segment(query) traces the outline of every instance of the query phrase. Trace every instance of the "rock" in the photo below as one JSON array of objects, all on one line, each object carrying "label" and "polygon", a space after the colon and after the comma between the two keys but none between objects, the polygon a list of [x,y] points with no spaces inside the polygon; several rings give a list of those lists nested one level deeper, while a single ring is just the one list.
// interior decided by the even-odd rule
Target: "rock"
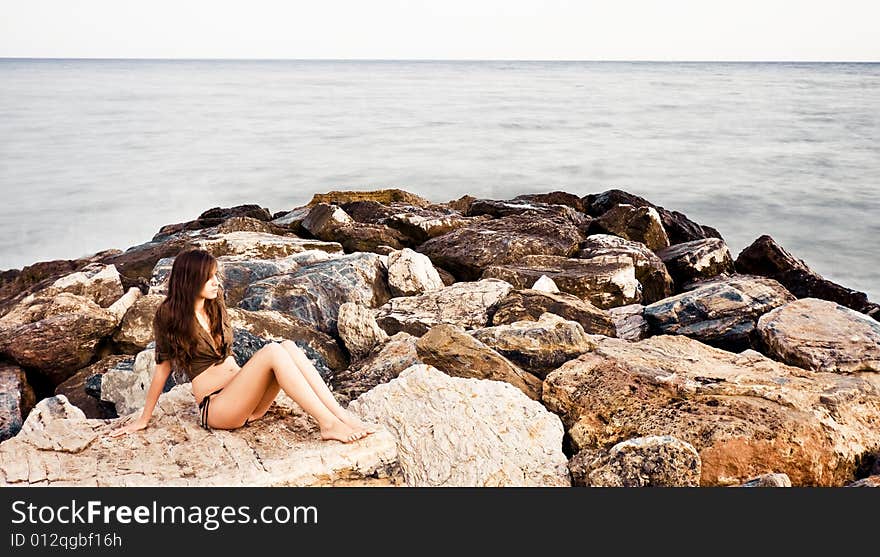
[{"label": "rock", "polygon": [[443,282],[444,286],[450,286],[457,282],[455,278],[452,274],[445,270],[439,267],[434,266],[435,269]]},{"label": "rock", "polygon": [[541,382],[537,377],[517,367],[497,352],[453,325],[442,324],[434,327],[422,336],[416,343],[416,351],[421,361],[437,368],[450,376],[504,381],[519,389],[531,399],[540,400]]},{"label": "rock", "polygon": [[396,379],[378,386],[351,403],[349,407],[368,420],[377,421],[390,430],[397,440],[400,465],[408,486],[468,487],[489,486],[570,486],[570,480],[565,457],[561,449],[563,430],[558,418],[545,410],[540,403],[529,399],[511,385],[501,382],[451,377],[427,365],[414,365],[403,372]]},{"label": "rock", "polygon": [[0,319],[0,355],[23,367],[36,369],[54,385],[58,385],[79,369],[89,364],[95,358],[100,343],[111,334],[120,322],[125,312],[140,293],[136,288],[131,290],[105,310],[90,299],[64,292],[50,298],[36,298],[27,305],[18,305]]},{"label": "rock", "polygon": [[402,371],[415,364],[422,363],[416,351],[416,343],[418,338],[403,332],[399,332],[388,339],[385,344],[375,347],[371,353],[364,359],[338,374],[334,379],[333,388],[339,398],[347,402],[356,398],[380,384],[385,383],[397,377]]},{"label": "rock", "polygon": [[197,230],[215,227],[235,218],[259,222],[270,221],[272,217],[269,210],[253,204],[249,204],[228,208],[222,208],[218,207],[210,209],[204,212],[195,220],[183,223],[168,225],[162,227],[153,239],[158,240],[185,230]]},{"label": "rock", "polygon": [[307,206],[303,206],[286,212],[280,216],[274,218],[271,222],[277,226],[285,227],[289,230],[293,231],[298,234],[305,231],[305,230],[301,225],[303,221],[311,211],[311,208]]},{"label": "rock", "polygon": [[532,285],[531,289],[537,291],[552,293],[559,293],[560,291],[554,281],[545,275],[541,275],[541,277]]},{"label": "rock", "polygon": [[576,225],[583,233],[587,233],[593,219],[581,212],[577,211],[566,205],[535,202],[521,198],[516,200],[503,201],[488,199],[475,199],[468,205],[467,215],[473,217],[487,215],[498,218],[527,214],[549,218],[561,218]]},{"label": "rock", "polygon": [[[259,280],[273,276],[293,273],[302,268],[315,263],[329,260],[344,255],[340,252],[329,253],[319,250],[309,250],[289,256],[275,259],[257,259],[240,256],[222,256],[217,258],[219,276],[223,287],[224,297],[227,305],[233,306],[239,303],[248,285]],[[167,295],[168,282],[175,257],[160,259],[153,270],[150,280],[150,293]]]},{"label": "rock", "polygon": [[503,280],[513,285],[517,289],[526,289],[543,275],[550,277],[561,291],[569,293],[602,309],[639,302],[642,298],[642,288],[635,275],[635,268],[629,256],[602,256],[589,259],[573,259],[556,256],[540,256],[531,255],[522,257],[514,264],[490,266],[483,272],[483,278],[494,278]]},{"label": "rock", "polygon": [[105,265],[98,263],[92,263],[75,272],[58,278],[49,286],[33,293],[20,301],[19,305],[27,305],[37,298],[50,298],[63,292],[74,294],[92,300],[101,307],[106,308],[121,297],[124,293],[119,273],[114,265]]},{"label": "rock", "polygon": [[354,360],[360,360],[370,353],[375,346],[384,343],[388,338],[387,334],[378,326],[372,312],[367,308],[356,303],[346,302],[339,307],[338,320],[337,324],[339,335]]},{"label": "rock", "polygon": [[399,251],[394,251],[388,254],[388,283],[391,293],[394,297],[419,295],[429,291],[442,289],[445,285],[428,257],[407,248]]},{"label": "rock", "polygon": [[[24,423],[19,434],[15,439],[20,440],[39,450],[63,453],[78,453],[90,445],[97,437],[95,433],[81,430],[74,427],[66,428],[66,423],[84,421],[85,417],[81,410],[70,404],[65,395],[58,395],[41,400],[30,413]],[[24,455],[19,453],[16,457],[20,458]]]},{"label": "rock", "polygon": [[[402,205],[397,203],[385,204],[369,200],[362,201],[354,201],[341,204],[340,207],[351,219],[360,223],[377,224],[387,224],[387,219],[397,211],[396,207]],[[402,207],[412,208],[412,206],[403,204]]]},{"label": "rock", "polygon": [[546,377],[543,387],[543,403],[562,418],[575,450],[598,450],[637,436],[671,435],[696,447],[701,459],[701,486],[736,485],[772,470],[787,474],[795,486],[836,486],[851,481],[865,454],[877,450],[877,421],[880,417],[880,379],[873,372],[852,376],[807,371],[775,362],[751,350],[738,355],[715,349],[685,337],[663,335],[634,343],[621,340],[597,337],[599,348],[568,362]]},{"label": "rock", "polygon": [[651,303],[665,298],[673,294],[673,280],[662,260],[643,244],[639,242],[634,242],[615,236],[603,234],[595,234],[590,236],[581,244],[581,248],[578,254],[578,258],[587,259],[603,256],[625,256],[630,258],[635,268],[635,276],[642,286],[642,300],[646,303]]},{"label": "rock", "polygon": [[[101,400],[115,405],[115,409],[118,415],[122,416],[141,411],[144,405],[147,392],[152,381],[156,365],[153,347],[137,353],[133,366],[129,369],[127,365],[120,363],[102,374],[101,385]],[[176,385],[187,383],[189,378],[172,375],[168,377],[162,391],[167,392]]]},{"label": "rock", "polygon": [[122,253],[107,256],[101,262],[114,265],[118,270],[121,276],[123,285],[140,285],[148,282],[152,272],[158,261],[164,258],[175,257],[180,253],[193,247],[193,237],[183,233],[179,233],[160,240],[154,240],[146,243],[131,247]]},{"label": "rock", "polygon": [[21,429],[26,417],[36,403],[34,391],[28,382],[24,371],[17,366],[0,362],[0,442],[16,435]]},{"label": "rock", "polygon": [[697,450],[689,443],[668,435],[651,436],[629,439],[613,446],[607,454],[579,465],[580,453],[572,459],[572,473],[574,485],[598,487],[699,487],[701,472],[701,461]]},{"label": "rock", "polygon": [[854,482],[847,485],[844,487],[880,487],[880,475],[874,475]]},{"label": "rock", "polygon": [[657,252],[657,256],[662,260],[676,284],[682,285],[696,280],[712,278],[722,274],[726,275],[734,273],[734,264],[727,246],[722,239],[714,238],[708,238],[673,245]]},{"label": "rock", "polygon": [[312,199],[307,205],[311,207],[320,203],[334,204],[339,205],[356,201],[373,201],[387,205],[393,203],[403,203],[419,207],[429,206],[431,202],[414,194],[398,189],[382,189],[384,190],[364,191],[333,191],[323,194],[314,194]]},{"label": "rock", "polygon": [[685,335],[711,345],[735,351],[740,351],[751,346],[754,341],[756,322],[761,315],[794,299],[792,295],[776,281],[759,277],[736,276],[725,279],[708,282],[690,291],[660,301],[645,307],[644,315],[653,330],[659,333]]},{"label": "rock", "polygon": [[642,243],[654,252],[670,245],[668,236],[663,226],[659,213],[652,207],[636,207],[631,205],[619,204],[607,211],[593,223],[595,229],[629,240]]},{"label": "rock", "polygon": [[160,396],[149,426],[145,430],[113,439],[106,434],[120,425],[112,421],[87,419],[81,416],[44,417],[42,431],[18,436],[0,444],[0,486],[149,486],[158,487],[181,486],[321,486],[398,485],[402,483],[394,439],[388,431],[381,430],[360,441],[349,444],[321,441],[317,424],[282,392],[264,417],[236,431],[206,430],[198,426],[198,410],[188,384],[179,386]]},{"label": "rock", "polygon": [[339,242],[347,252],[364,251],[376,252],[386,254],[395,249],[401,249],[407,240],[400,232],[382,224],[357,223],[343,210],[337,206],[324,203],[319,203],[313,207],[308,216],[300,224],[313,235],[321,240]]},{"label": "rock", "polygon": [[125,373],[132,373],[136,357],[129,355],[110,355],[89,366],[84,368],[56,387],[55,395],[65,395],[70,403],[79,408],[87,418],[104,419],[117,418],[118,414],[113,403],[101,400],[101,391],[104,374],[112,370]]},{"label": "rock", "polygon": [[216,234],[194,240],[195,246],[208,252],[216,257],[236,255],[254,259],[277,259],[312,250],[317,250],[333,253],[342,252],[342,246],[335,242],[324,242],[317,240],[305,239],[289,236],[281,236],[274,234],[241,231],[224,234]]},{"label": "rock", "polygon": [[250,311],[269,309],[287,313],[327,334],[336,335],[338,308],[344,302],[354,302],[369,307],[378,307],[392,298],[386,283],[386,268],[379,256],[371,253],[356,253],[309,265],[291,274],[269,277],[249,285],[239,306]]},{"label": "rock", "polygon": [[489,220],[487,216],[473,217],[465,217],[458,213],[442,211],[431,211],[423,209],[417,211],[411,210],[403,212],[395,212],[388,216],[385,223],[389,226],[399,231],[415,246],[428,240],[467,226]]},{"label": "rock", "polygon": [[622,339],[630,341],[637,341],[649,337],[650,326],[644,317],[644,306],[637,304],[630,305],[617,307],[608,310],[615,329],[616,335],[604,335],[607,336],[615,336]]},{"label": "rock", "polygon": [[471,203],[477,199],[469,195],[465,195],[455,200],[450,201],[445,204],[448,207],[462,214],[467,214]]},{"label": "rock", "polygon": [[[152,321],[159,306],[165,298],[165,295],[151,294],[139,298],[125,314],[119,327],[113,335],[113,339],[121,351],[126,354],[135,354],[144,349],[153,339]],[[93,418],[98,416],[88,416]]]},{"label": "rock", "polygon": [[561,205],[566,205],[580,212],[586,212],[584,204],[581,198],[576,195],[560,191],[556,191],[548,193],[528,194],[519,195],[514,198],[514,201],[523,201],[533,203],[537,203]]},{"label": "rock", "polygon": [[543,313],[547,312],[555,314],[567,320],[574,321],[581,325],[586,333],[609,336],[615,336],[615,329],[609,312],[600,309],[591,304],[571,294],[563,293],[544,292],[532,289],[524,289],[510,292],[494,306],[489,309],[490,325],[494,326],[513,323],[518,321],[529,320],[537,321]]},{"label": "rock", "polygon": [[788,289],[796,298],[817,298],[835,302],[859,312],[872,314],[874,318],[880,320],[877,304],[870,303],[865,293],[849,289],[823,278],[808,267],[804,261],[795,257],[767,235],[763,235],[740,253],[736,260],[735,266],[738,272],[764,276],[775,279]]},{"label": "rock", "polygon": [[804,298],[781,306],[763,315],[757,322],[757,328],[768,355],[786,363],[808,369],[827,372],[848,373],[859,371],[880,371],[880,323],[862,314],[834,302],[812,298]]},{"label": "rock", "polygon": [[508,293],[512,288],[510,284],[496,279],[485,279],[475,282],[456,283],[439,290],[427,292],[418,296],[392,298],[376,311],[376,319],[380,327],[390,335],[403,331],[419,337],[434,326],[442,323],[456,325],[467,329],[487,326],[489,308]]},{"label": "rock", "polygon": [[678,211],[669,211],[660,206],[656,206],[643,198],[630,194],[621,190],[612,189],[599,194],[592,194],[582,198],[588,214],[599,217],[619,204],[627,204],[636,207],[652,207],[657,211],[661,218],[663,226],[669,237],[671,245],[709,237],[721,238],[720,234],[713,228],[695,223]]},{"label": "rock", "polygon": [[51,286],[55,281],[73,273],[80,271],[105,258],[120,254],[122,250],[106,250],[90,256],[74,260],[58,260],[38,262],[20,269],[12,269],[5,271],[0,271],[0,317],[6,314],[13,306],[17,305],[27,296]]},{"label": "rock", "polygon": [[785,474],[770,473],[752,479],[740,485],[739,487],[774,487],[779,488],[792,487],[790,478]]},{"label": "rock", "polygon": [[[595,348],[596,344],[586,335],[582,326],[574,321],[570,321],[551,313],[543,313],[537,321],[531,320],[520,321],[509,324],[477,329],[470,333],[473,337],[525,370],[543,379],[547,374],[567,361]],[[441,368],[438,364],[426,362]]]},{"label": "rock", "polygon": [[348,357],[332,337],[297,319],[277,311],[269,310],[250,311],[239,308],[229,308],[228,313],[234,333],[239,330],[246,331],[259,338],[279,342],[286,340],[292,340],[305,351],[310,359],[319,359],[327,367],[334,372],[346,369],[349,365]]},{"label": "rock", "polygon": [[564,215],[545,215],[530,211],[505,217],[478,222],[427,241],[416,250],[428,256],[434,264],[448,270],[460,280],[477,280],[486,268],[495,265],[513,264],[519,262],[524,256],[537,254],[567,256],[574,254],[584,236],[575,223]]}]

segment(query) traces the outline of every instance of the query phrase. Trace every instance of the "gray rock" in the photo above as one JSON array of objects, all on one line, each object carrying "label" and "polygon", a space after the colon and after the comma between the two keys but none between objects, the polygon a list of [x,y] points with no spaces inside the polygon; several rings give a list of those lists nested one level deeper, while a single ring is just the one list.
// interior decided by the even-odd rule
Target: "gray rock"
[{"label": "gray rock", "polygon": [[0,363],[0,442],[16,435],[20,430],[26,417],[36,403],[35,394],[29,383],[23,370],[15,365]]},{"label": "gray rock", "polygon": [[754,478],[740,485],[739,487],[775,487],[779,488],[792,487],[790,478],[785,473],[770,473]]},{"label": "gray rock", "polygon": [[402,372],[396,379],[378,386],[351,403],[348,407],[371,421],[377,421],[391,431],[397,441],[400,464],[407,486],[468,487],[491,486],[570,486],[570,480],[565,457],[561,450],[563,429],[558,417],[546,411],[540,403],[530,400],[514,387],[503,382],[453,378],[428,365],[416,365]]},{"label": "gray rock", "polygon": [[775,280],[758,277],[735,276],[725,279],[708,282],[690,291],[668,298],[645,307],[644,314],[652,329],[660,333],[684,335],[711,345],[735,351],[740,351],[752,345],[757,320],[761,315],[794,299],[792,295]]},{"label": "gray rock", "polygon": [[427,292],[419,296],[392,298],[376,311],[376,319],[382,329],[390,335],[403,331],[419,337],[433,326],[443,323],[456,325],[468,329],[487,326],[488,320],[488,310],[512,289],[511,285],[503,281],[494,279],[486,279],[475,282],[460,282],[436,291]]},{"label": "gray rock", "polygon": [[615,444],[608,453],[594,460],[584,467],[585,475],[573,475],[575,484],[596,487],[698,487],[701,474],[701,460],[697,451],[691,444],[667,435],[635,438]]},{"label": "gray rock", "polygon": [[[617,338],[632,341],[636,341],[644,339],[650,336],[650,327],[644,316],[644,306],[639,304],[628,305],[612,308],[608,311],[614,324]],[[608,336],[616,336],[614,335],[605,335]]]},{"label": "gray rock", "polygon": [[350,401],[380,384],[385,383],[395,378],[404,370],[417,363],[422,363],[416,351],[416,343],[418,338],[403,332],[399,332],[388,339],[385,344],[375,347],[367,357],[341,372],[334,379],[333,386],[338,398]]},{"label": "gray rock", "polygon": [[442,289],[445,285],[428,257],[407,248],[402,250],[393,251],[388,254],[388,284],[393,297],[420,295],[425,292]]},{"label": "gray rock", "polygon": [[354,360],[360,360],[370,353],[375,346],[384,343],[388,338],[387,334],[378,325],[372,312],[367,308],[356,303],[346,302],[339,307],[338,320],[337,324],[339,335]]}]

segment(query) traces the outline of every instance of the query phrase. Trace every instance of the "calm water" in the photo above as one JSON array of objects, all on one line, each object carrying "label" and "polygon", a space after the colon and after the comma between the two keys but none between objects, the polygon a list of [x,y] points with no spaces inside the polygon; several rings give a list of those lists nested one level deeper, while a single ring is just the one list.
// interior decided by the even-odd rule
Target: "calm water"
[{"label": "calm water", "polygon": [[0,61],[0,269],[16,268],[41,260],[78,257],[108,248],[126,248],[149,240],[161,225],[189,220],[208,208],[256,202],[274,212],[305,204],[313,193],[337,189],[403,188],[435,201],[447,201],[465,194],[502,199],[524,193],[563,190],[582,195],[617,186],[719,229],[735,255],[760,234],[768,233],[822,274],[880,300],[880,64],[624,63],[252,61],[4,60]]}]

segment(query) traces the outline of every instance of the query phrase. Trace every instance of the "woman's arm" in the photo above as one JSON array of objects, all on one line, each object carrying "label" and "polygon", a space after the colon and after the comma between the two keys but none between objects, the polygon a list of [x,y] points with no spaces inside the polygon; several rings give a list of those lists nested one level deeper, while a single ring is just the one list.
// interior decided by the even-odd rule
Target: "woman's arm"
[{"label": "woman's arm", "polygon": [[149,422],[158,399],[171,372],[171,360],[166,360],[156,365],[153,374],[151,383],[146,395],[144,406],[140,417],[109,433],[109,437],[115,437],[123,434],[145,429]]}]

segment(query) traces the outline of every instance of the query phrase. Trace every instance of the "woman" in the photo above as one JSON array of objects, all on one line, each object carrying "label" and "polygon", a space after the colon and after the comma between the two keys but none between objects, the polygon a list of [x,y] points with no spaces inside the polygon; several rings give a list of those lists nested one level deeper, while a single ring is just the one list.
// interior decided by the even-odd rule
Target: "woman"
[{"label": "woman", "polygon": [[339,405],[317,371],[299,347],[289,340],[268,344],[256,352],[244,366],[239,367],[232,355],[233,337],[217,274],[217,262],[209,252],[195,249],[182,253],[175,259],[169,280],[168,295],[157,310],[153,323],[156,367],[140,418],[109,433],[112,437],[145,429],[171,370],[172,360],[176,360],[190,378],[192,391],[200,410],[199,424],[206,428],[235,429],[262,417],[282,389],[319,423],[322,439],[350,443],[376,431]]}]

